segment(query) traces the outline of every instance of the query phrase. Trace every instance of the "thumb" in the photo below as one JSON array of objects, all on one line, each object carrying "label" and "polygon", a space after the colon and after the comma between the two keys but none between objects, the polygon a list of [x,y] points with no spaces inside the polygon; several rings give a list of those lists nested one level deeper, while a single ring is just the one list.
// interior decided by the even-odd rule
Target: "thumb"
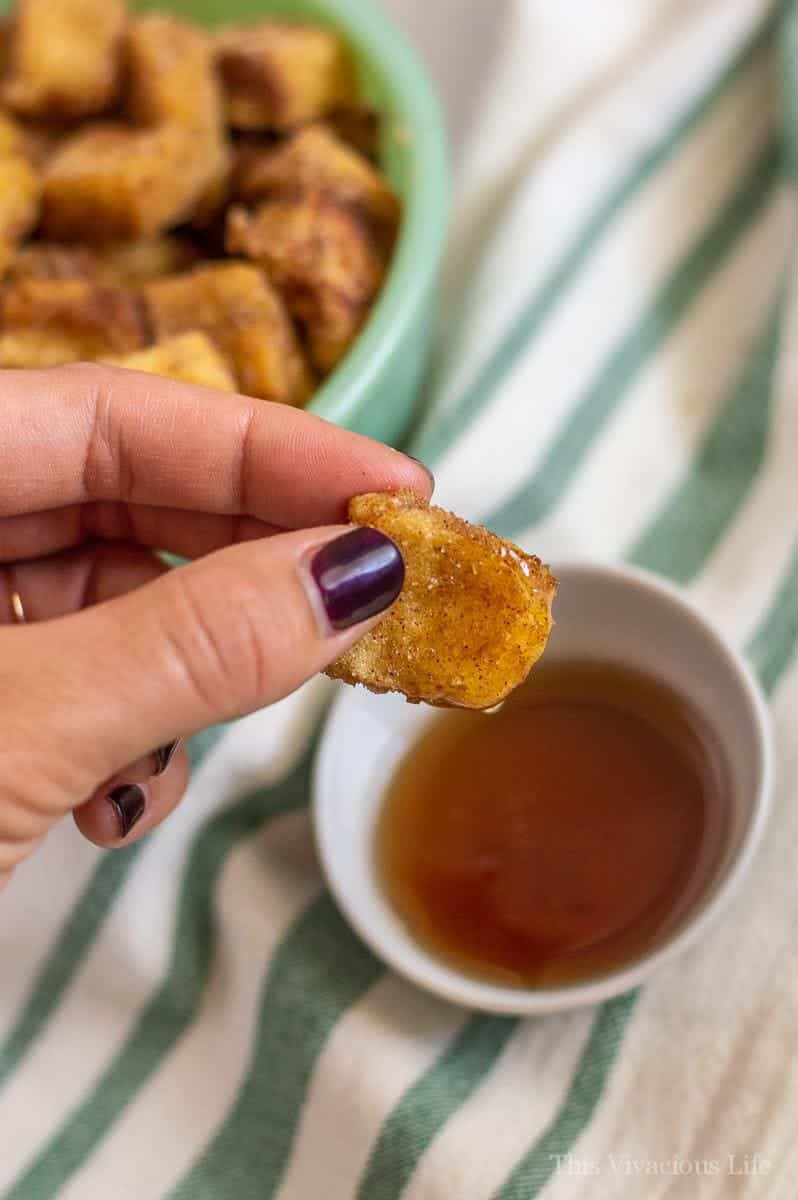
[{"label": "thumb", "polygon": [[374,617],[392,604],[404,584],[404,564],[399,550],[385,535],[373,529],[333,527],[285,534],[232,547],[180,568],[127,595],[63,619],[20,630],[17,645],[27,636],[22,712],[48,731],[48,746],[75,797],[67,805],[79,803],[99,783],[154,748],[218,722],[229,720],[281,699],[318,672],[365,633]]}]

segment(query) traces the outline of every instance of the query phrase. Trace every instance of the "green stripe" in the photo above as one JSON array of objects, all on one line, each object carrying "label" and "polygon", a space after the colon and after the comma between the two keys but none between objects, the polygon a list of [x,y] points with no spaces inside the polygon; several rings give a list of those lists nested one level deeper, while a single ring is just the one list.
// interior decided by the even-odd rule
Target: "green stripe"
[{"label": "green stripe", "polygon": [[556,1118],[537,1142],[532,1153],[520,1162],[498,1193],[499,1200],[530,1200],[538,1195],[557,1168],[558,1155],[563,1156],[572,1147],[588,1123],[602,1094],[611,1068],[619,1051],[627,1024],[635,1005],[638,992],[632,992],[615,998],[601,1006],[592,1027],[591,1033],[563,1104]]},{"label": "green stripe", "polygon": [[435,1063],[405,1094],[384,1124],[374,1147],[357,1191],[357,1200],[392,1200],[402,1192],[421,1157],[446,1121],[471,1095],[493,1066],[518,1022],[504,1017],[477,1017],[472,1018]]},{"label": "green stripe", "polygon": [[798,4],[791,0],[780,5],[783,11],[783,18],[778,42],[780,64],[781,88],[786,170],[792,180],[798,179]]},{"label": "green stripe", "polygon": [[125,849],[103,856],[56,938],[55,944],[35,977],[19,1015],[0,1048],[0,1088],[4,1085],[57,1009],[79,966],[98,933],[144,844],[140,841]]},{"label": "green stripe", "polygon": [[217,725],[199,733],[188,741],[187,746],[192,769],[196,769],[215,746],[230,726],[226,725]]},{"label": "green stripe", "polygon": [[247,1075],[234,1106],[207,1150],[174,1190],[169,1200],[217,1200],[222,1196],[234,1196],[236,1200],[260,1200],[275,1193],[288,1158],[299,1112],[319,1053],[337,1020],[380,977],[382,966],[353,934],[328,895],[323,895],[302,914],[280,946],[269,969],[262,998],[257,1039]]},{"label": "green stripe", "polygon": [[754,63],[761,52],[769,47],[776,27],[776,14],[773,10],[721,74],[669,129],[663,138],[637,159],[627,174],[611,188],[539,287],[525,304],[505,337],[480,370],[475,379],[452,408],[422,427],[413,447],[424,461],[432,462],[452,443],[486,406],[534,337],[538,335],[577,276],[581,267],[613,223],[620,218],[631,200],[656,171],[668,161],[706,116]]},{"label": "green stripe", "polygon": [[[625,1031],[640,993],[640,989],[601,1005],[589,1040],[576,1071],[566,1100],[553,1122],[517,1166],[497,1195],[497,1200],[534,1200],[555,1170],[558,1156],[568,1154],[589,1122],[602,1096],[606,1083],[623,1044]],[[757,632],[749,644],[748,653],[758,671],[761,683],[767,694],[771,696],[798,650],[798,544],[794,557]]]},{"label": "green stripe", "polygon": [[543,518],[562,496],[596,438],[650,358],[668,338],[695,299],[758,215],[773,191],[778,174],[780,151],[778,138],[771,138],[732,196],[653,299],[641,319],[637,320],[606,360],[597,377],[580,399],[572,416],[564,424],[534,475],[484,521],[503,535],[528,527]]},{"label": "green stripe", "polygon": [[763,462],[768,435],[774,390],[774,380],[784,322],[785,297],[783,291],[776,301],[762,337],[718,421],[714,423],[686,477],[657,519],[635,545],[630,557],[637,565],[666,574],[674,581],[684,583],[696,574],[733,520]]},{"label": "green stripe", "polygon": [[212,905],[214,887],[228,855],[239,843],[257,833],[269,820],[307,804],[311,764],[316,743],[315,739],[294,771],[279,783],[249,795],[210,820],[194,842],[181,888],[171,962],[163,983],[141,1012],[124,1046],[89,1093],[5,1196],[5,1200],[44,1200],[55,1195],[80,1166],[186,1030],[196,1015],[210,972],[214,938]]},{"label": "green stripe", "polygon": [[[36,976],[21,1007],[20,1014],[0,1046],[0,1089],[4,1086],[58,1007],[112,908],[115,901],[146,842],[138,842],[127,848],[103,855],[63,924],[51,949]],[[208,731],[191,741],[188,746],[193,766],[198,764],[224,730],[220,727]]]}]

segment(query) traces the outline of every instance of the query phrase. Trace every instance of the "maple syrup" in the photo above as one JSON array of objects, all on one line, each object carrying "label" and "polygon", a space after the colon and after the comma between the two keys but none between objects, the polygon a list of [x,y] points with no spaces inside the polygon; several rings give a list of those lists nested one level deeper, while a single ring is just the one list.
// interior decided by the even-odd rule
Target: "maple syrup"
[{"label": "maple syrup", "polygon": [[538,666],[526,684],[495,714],[452,711],[436,717],[399,766],[390,786],[377,824],[375,850],[381,886],[417,941],[434,955],[472,976],[517,986],[557,986],[597,976],[636,960],[677,926],[710,877],[724,848],[729,819],[727,769],[721,746],[709,721],[660,682],[613,665],[573,662]]}]

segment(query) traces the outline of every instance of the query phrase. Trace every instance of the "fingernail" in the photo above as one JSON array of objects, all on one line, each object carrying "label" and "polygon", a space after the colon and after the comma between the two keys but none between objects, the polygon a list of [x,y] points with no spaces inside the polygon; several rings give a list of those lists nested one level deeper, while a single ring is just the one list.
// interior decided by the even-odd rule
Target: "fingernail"
[{"label": "fingernail", "polygon": [[166,771],[180,743],[179,739],[160,747],[155,751],[156,765],[155,775],[161,775]]},{"label": "fingernail", "polygon": [[116,813],[120,829],[120,836],[124,838],[128,835],[143,815],[145,808],[145,794],[142,788],[136,785],[122,785],[110,792],[108,798]]},{"label": "fingernail", "polygon": [[336,630],[346,629],[387,609],[401,592],[405,574],[404,560],[397,546],[386,535],[371,527],[358,527],[327,544],[312,559],[310,569],[330,624]]},{"label": "fingernail", "polygon": [[406,454],[406,456],[412,460],[424,470],[428,476],[433,490],[435,487],[435,476],[431,470],[422,460],[411,454]]}]

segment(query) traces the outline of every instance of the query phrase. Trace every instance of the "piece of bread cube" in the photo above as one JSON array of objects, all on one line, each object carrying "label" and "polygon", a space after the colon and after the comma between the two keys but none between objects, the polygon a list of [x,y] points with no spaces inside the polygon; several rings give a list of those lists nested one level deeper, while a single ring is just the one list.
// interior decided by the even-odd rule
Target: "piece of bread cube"
[{"label": "piece of bread cube", "polygon": [[343,142],[329,129],[319,123],[301,130],[275,149],[252,152],[241,160],[236,181],[239,194],[245,201],[276,197],[298,197],[309,191],[317,191],[356,211],[365,220],[388,253],[393,245],[401,214],[398,198],[386,180],[365,158]]},{"label": "piece of bread cube", "polygon": [[140,305],[132,294],[84,279],[44,279],[28,278],[6,287],[0,294],[0,367],[45,367],[130,352],[143,346],[146,340],[146,332]]},{"label": "piece of bread cube", "polygon": [[125,356],[108,358],[104,360],[111,365],[144,372],[214,389],[233,393],[236,389],[236,382],[225,360],[207,336],[200,331],[193,331],[159,342],[148,348]]},{"label": "piece of bread cube", "polygon": [[240,391],[255,397],[297,405],[303,403],[312,392],[314,382],[290,320],[278,295],[257,268],[244,263],[220,262],[202,266],[184,274],[152,281],[142,288],[152,328],[160,340],[190,330],[200,330],[206,334],[233,368]]},{"label": "piece of bread cube", "polygon": [[187,216],[198,228],[205,228],[219,217],[227,201],[232,155],[225,133],[222,91],[215,67],[210,39],[202,31],[171,16],[155,13],[138,18],[131,23],[127,39],[127,60],[130,85],[127,106],[133,122],[147,126],[174,124],[190,132],[194,152],[204,171],[203,183]]},{"label": "piece of bread cube", "polygon": [[197,144],[188,131],[175,124],[151,129],[133,129],[122,124],[107,122],[88,126],[64,142],[47,165],[44,174],[43,225],[48,238],[94,242],[150,237],[188,218],[208,182],[214,164],[207,161],[202,144]]},{"label": "piece of bread cube", "polygon": [[210,39],[200,30],[166,14],[154,13],[137,18],[130,23],[126,39],[126,51],[129,82],[127,109],[134,123],[147,126],[176,123],[202,134],[218,135],[223,128],[223,106],[222,93],[214,65]]},{"label": "piece of bread cube", "polygon": [[372,494],[353,498],[348,509],[351,522],[382,530],[399,547],[405,562],[405,581],[402,593],[384,618],[328,669],[329,676],[379,692],[400,691],[411,701],[488,710],[500,702],[522,683],[544,649],[552,626],[551,607],[558,581],[539,560],[485,529],[468,523],[406,491],[395,494]]},{"label": "piece of bread cube", "polygon": [[20,114],[57,120],[82,119],[105,111],[117,96],[121,78],[121,44],[127,15],[124,0],[17,0],[11,31],[8,70],[0,90],[3,102]]},{"label": "piece of bread cube", "polygon": [[318,192],[300,198],[268,201],[253,214],[236,205],[228,211],[227,251],[242,254],[260,264],[283,295],[290,314],[303,325],[311,361],[323,374],[332,370],[348,350],[364,322],[383,281],[385,263],[371,235],[357,215]]},{"label": "piece of bread cube", "polygon": [[299,24],[266,22],[223,29],[215,38],[216,58],[226,97],[228,123],[238,129],[286,129],[315,120],[334,110],[353,105],[356,93],[354,74],[348,52],[342,40],[332,31]]}]

